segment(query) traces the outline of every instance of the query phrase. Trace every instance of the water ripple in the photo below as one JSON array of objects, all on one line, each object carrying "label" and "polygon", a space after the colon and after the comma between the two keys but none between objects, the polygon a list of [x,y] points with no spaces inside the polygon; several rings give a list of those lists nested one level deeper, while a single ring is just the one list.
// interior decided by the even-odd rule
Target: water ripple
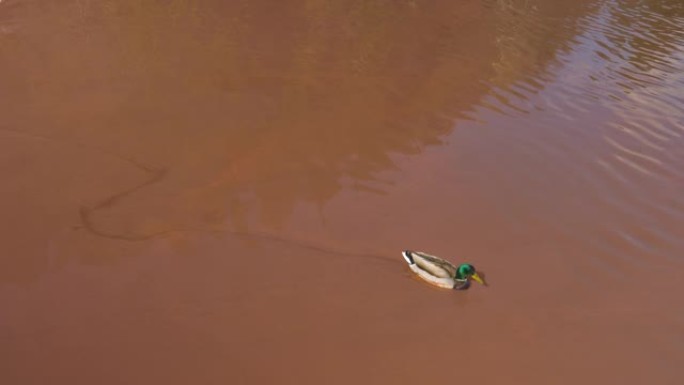
[{"label": "water ripple", "polygon": [[[494,87],[481,106],[516,123],[519,133],[503,133],[529,158],[549,165],[584,187],[582,199],[599,207],[604,223],[589,223],[598,220],[589,218],[586,231],[594,231],[593,238],[603,259],[605,253],[626,256],[630,254],[672,259],[683,246],[684,226],[684,132],[684,71],[684,9],[678,1],[645,1],[615,0],[604,2],[576,24],[563,24],[562,19],[542,18],[532,11],[526,18],[518,16],[501,25],[511,38],[499,41],[502,57],[515,58],[535,55],[539,38],[546,36],[554,27],[575,35],[564,42],[543,70],[534,71],[535,76],[520,76],[516,81]],[[545,184],[538,175],[523,176],[527,183]],[[568,235],[579,231],[566,226],[564,230]],[[535,36],[522,38],[527,33]]]}]

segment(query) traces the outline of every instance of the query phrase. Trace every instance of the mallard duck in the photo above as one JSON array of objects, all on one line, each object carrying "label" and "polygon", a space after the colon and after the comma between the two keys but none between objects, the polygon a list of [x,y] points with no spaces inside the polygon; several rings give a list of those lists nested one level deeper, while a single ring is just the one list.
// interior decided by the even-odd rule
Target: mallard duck
[{"label": "mallard duck", "polygon": [[449,289],[464,290],[470,286],[470,280],[473,280],[481,284],[486,285],[485,281],[478,273],[473,265],[466,263],[462,264],[457,267],[447,261],[435,256],[422,252],[417,252],[406,250],[401,253],[408,264],[411,270],[424,280],[436,286]]}]

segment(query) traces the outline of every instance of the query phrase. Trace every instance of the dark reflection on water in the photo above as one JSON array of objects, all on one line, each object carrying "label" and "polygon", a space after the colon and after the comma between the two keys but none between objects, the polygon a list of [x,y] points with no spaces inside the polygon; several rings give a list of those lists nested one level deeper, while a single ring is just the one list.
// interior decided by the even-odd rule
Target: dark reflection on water
[{"label": "dark reflection on water", "polygon": [[[3,37],[1,69],[6,87],[3,125],[12,141],[46,140],[59,151],[73,152],[74,162],[112,163],[112,153],[141,165],[121,164],[136,182],[95,194],[85,179],[72,179],[86,228],[119,239],[145,239],[174,230],[219,225],[227,221],[240,230],[247,230],[250,220],[276,227],[284,226],[297,203],[323,204],[343,188],[384,195],[388,181],[377,177],[379,172],[395,168],[392,154],[416,154],[429,145],[439,144],[460,117],[487,92],[489,82],[507,84],[526,71],[542,70],[558,48],[574,35],[573,28],[559,28],[540,50],[533,30],[518,31],[517,25],[545,14],[544,8],[516,11],[507,4],[481,2],[420,4],[409,2],[282,2],[275,4],[244,2],[178,1],[149,3],[70,1],[59,5],[35,2],[3,4],[5,32]],[[534,68],[513,57],[505,42],[511,39],[530,46]],[[589,11],[583,6],[563,6],[560,13],[567,24]],[[78,207],[63,210],[50,228],[64,227]],[[64,200],[45,190],[45,204],[60,206]],[[22,215],[30,215],[31,199],[24,199]],[[115,166],[102,166],[104,175]],[[165,170],[164,180],[156,173]]]}]

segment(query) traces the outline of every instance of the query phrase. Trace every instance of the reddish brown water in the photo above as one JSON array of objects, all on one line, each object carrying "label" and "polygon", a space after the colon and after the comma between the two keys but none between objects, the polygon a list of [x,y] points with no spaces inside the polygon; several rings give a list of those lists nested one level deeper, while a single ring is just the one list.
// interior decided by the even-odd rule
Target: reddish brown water
[{"label": "reddish brown water", "polygon": [[[3,0],[0,9],[0,384],[399,384],[459,382],[485,384],[684,384],[684,289],[684,20],[684,5],[680,0],[486,1],[261,1]],[[431,288],[413,278],[398,253],[408,247],[471,263],[486,272],[491,285],[457,293]]]}]

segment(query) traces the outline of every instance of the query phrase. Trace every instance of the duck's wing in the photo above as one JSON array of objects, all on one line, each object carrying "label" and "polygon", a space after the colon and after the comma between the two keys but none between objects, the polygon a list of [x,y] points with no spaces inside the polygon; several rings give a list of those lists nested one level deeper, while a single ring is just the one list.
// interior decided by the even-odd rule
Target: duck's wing
[{"label": "duck's wing", "polygon": [[405,251],[403,254],[410,266],[413,261],[418,267],[437,278],[448,278],[452,279],[455,275],[456,271],[456,267],[447,261],[435,256],[423,252]]},{"label": "duck's wing", "polygon": [[423,269],[416,263],[409,266],[412,271],[422,279],[436,286],[447,289],[451,289],[455,288],[456,281],[452,278],[445,278],[436,276],[430,272]]}]

